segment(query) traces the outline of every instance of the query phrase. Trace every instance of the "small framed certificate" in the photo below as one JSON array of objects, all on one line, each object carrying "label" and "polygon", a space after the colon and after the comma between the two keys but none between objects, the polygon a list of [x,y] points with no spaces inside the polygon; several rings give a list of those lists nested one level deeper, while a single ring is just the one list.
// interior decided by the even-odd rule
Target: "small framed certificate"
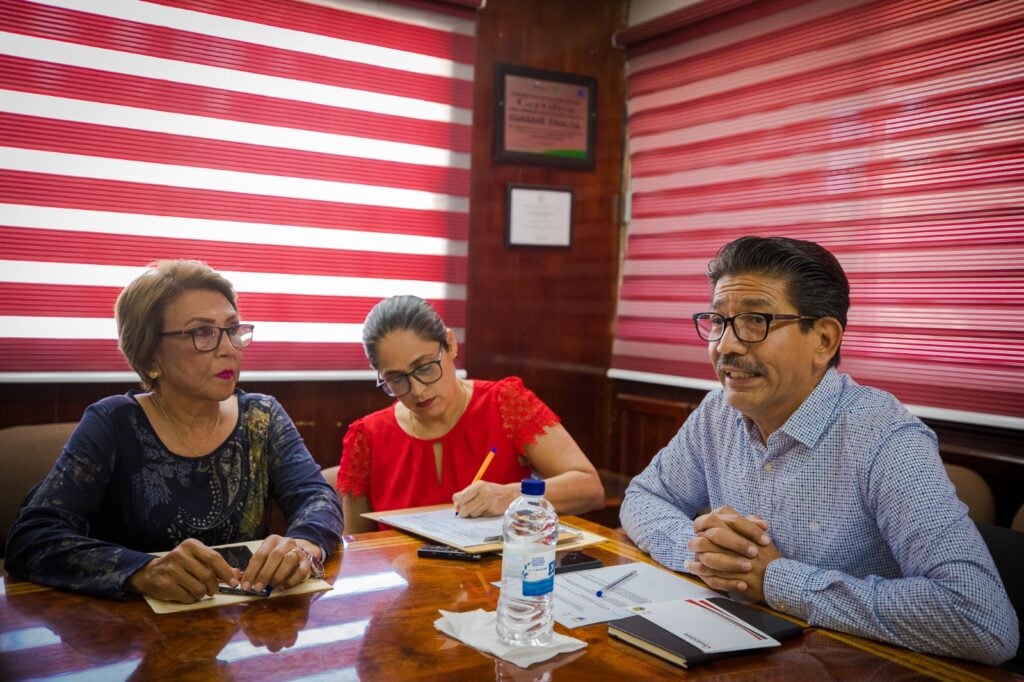
[{"label": "small framed certificate", "polygon": [[571,189],[509,184],[507,194],[507,241],[509,245],[530,246],[571,247],[572,209],[573,193]]}]

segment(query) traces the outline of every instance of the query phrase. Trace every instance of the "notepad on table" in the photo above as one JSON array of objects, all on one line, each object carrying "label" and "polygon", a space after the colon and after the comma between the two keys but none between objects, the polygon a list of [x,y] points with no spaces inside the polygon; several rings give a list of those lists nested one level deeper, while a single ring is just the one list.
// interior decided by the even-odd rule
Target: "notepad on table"
[{"label": "notepad on table", "polygon": [[760,609],[722,597],[713,597],[708,599],[683,599],[652,603],[637,609],[638,615],[609,622],[608,631],[609,636],[632,644],[676,665],[687,668],[745,651],[778,646],[781,641],[800,635],[804,629],[799,625]]},{"label": "notepad on table", "polygon": [[[378,521],[436,542],[454,547],[473,554],[498,551],[502,548],[502,517],[484,517],[468,518],[455,516],[453,505],[437,505],[426,507],[363,513],[363,517]],[[577,548],[603,542],[606,538],[560,523],[558,550]]]},{"label": "notepad on table", "polygon": [[[262,600],[262,597],[218,593],[211,596],[192,603],[184,604],[176,602],[163,601],[146,595],[145,600],[156,614],[172,613]],[[292,588],[273,591],[270,595],[271,600],[282,596],[302,594],[312,592],[327,591],[332,589],[332,585],[324,580],[311,577]],[[251,552],[255,552],[261,544],[262,540],[211,546],[212,549],[217,549],[237,547],[247,547]],[[156,557],[165,555],[169,552],[155,552]]]}]

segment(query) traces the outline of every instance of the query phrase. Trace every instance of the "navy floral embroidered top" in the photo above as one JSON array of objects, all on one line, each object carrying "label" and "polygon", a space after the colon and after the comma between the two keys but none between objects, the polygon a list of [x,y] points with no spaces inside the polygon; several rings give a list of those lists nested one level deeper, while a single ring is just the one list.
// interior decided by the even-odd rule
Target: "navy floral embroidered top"
[{"label": "navy floral embroidered top", "polygon": [[342,515],[337,493],[326,483],[290,418],[274,397],[237,390],[239,419],[232,434],[211,454],[193,459],[171,453],[160,441],[132,391],[91,404],[47,477],[30,493],[8,537],[5,564],[11,575],[54,587],[106,597],[128,598],[124,582],[153,558],[149,552],[167,551],[191,536],[211,546],[266,537],[273,502],[277,502],[288,522],[287,536],[311,541],[330,553],[341,537]]}]

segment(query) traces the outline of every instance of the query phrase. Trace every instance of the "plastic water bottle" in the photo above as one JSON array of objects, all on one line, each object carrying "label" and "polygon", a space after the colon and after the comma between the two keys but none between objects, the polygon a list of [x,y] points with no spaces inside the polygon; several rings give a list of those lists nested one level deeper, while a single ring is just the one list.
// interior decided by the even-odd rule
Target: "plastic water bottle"
[{"label": "plastic water bottle", "polygon": [[521,483],[521,495],[512,502],[505,513],[503,522],[502,579],[496,617],[497,637],[506,644],[518,646],[543,646],[550,642],[553,629],[553,596],[556,542],[558,533],[558,518],[553,506],[544,497],[545,484],[543,480],[523,479]]}]

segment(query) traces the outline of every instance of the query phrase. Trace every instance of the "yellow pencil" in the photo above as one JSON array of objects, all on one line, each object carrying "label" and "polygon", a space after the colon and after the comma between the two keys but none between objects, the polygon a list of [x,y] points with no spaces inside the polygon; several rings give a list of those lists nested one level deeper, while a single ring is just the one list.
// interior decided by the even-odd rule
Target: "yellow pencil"
[{"label": "yellow pencil", "polygon": [[[496,448],[492,447],[486,456],[474,478],[471,483],[478,482],[486,472],[496,452]],[[459,510],[456,505],[455,516],[459,516]]]},{"label": "yellow pencil", "polygon": [[474,483],[481,480],[496,453],[496,448],[492,447],[486,456],[478,471],[474,477],[472,483]]}]

